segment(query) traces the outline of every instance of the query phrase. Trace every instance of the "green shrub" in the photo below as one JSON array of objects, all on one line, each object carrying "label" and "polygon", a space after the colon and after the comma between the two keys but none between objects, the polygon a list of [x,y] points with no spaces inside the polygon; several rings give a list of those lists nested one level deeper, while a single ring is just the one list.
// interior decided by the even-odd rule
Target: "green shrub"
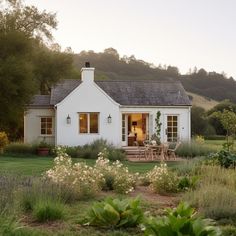
[{"label": "green shrub", "polygon": [[36,149],[31,145],[30,144],[16,143],[10,143],[10,144],[6,146],[5,151],[6,153],[21,154],[34,154],[36,153]]},{"label": "green shrub", "polygon": [[200,176],[200,180],[196,190],[189,192],[185,193],[184,199],[188,201],[191,204],[198,208],[201,213],[208,217],[215,219],[236,219],[236,174],[235,170],[221,168],[220,166],[203,166],[199,172]]},{"label": "green shrub", "polygon": [[186,157],[191,158],[199,156],[205,156],[209,154],[214,151],[213,149],[208,146],[203,144],[199,144],[193,141],[190,143],[182,143],[178,149],[177,148],[176,154],[181,157]]},{"label": "green shrub", "polygon": [[134,174],[129,172],[128,167],[126,167],[119,161],[111,162],[106,158],[107,154],[106,148],[104,151],[99,153],[98,158],[95,165],[95,169],[102,175],[103,175],[103,179],[101,185],[103,190],[113,190],[117,193],[123,194],[127,194],[133,190],[136,184],[138,174]]},{"label": "green shrub", "polygon": [[230,189],[227,187],[219,185],[210,185],[206,186],[202,186],[198,189],[194,191],[190,192],[185,195],[185,199],[191,204],[198,208],[201,213],[205,215],[204,216],[212,218],[216,220],[223,219],[228,219],[230,218],[235,220],[236,218],[236,195],[235,191]]},{"label": "green shrub", "polygon": [[225,140],[225,136],[223,135],[213,135],[209,136],[204,136],[205,140]]},{"label": "green shrub", "polygon": [[50,169],[44,174],[45,179],[50,181],[55,184],[64,186],[68,189],[72,189],[76,192],[79,199],[86,199],[90,197],[94,197],[101,189],[101,182],[103,182],[103,173],[98,170],[97,168],[89,166],[84,163],[79,162],[73,163],[71,158],[65,152],[65,148],[60,146],[56,148],[57,157],[54,160],[54,166]]},{"label": "green shrub", "polygon": [[3,236],[46,236],[49,234],[44,234],[41,229],[40,231],[35,229],[28,228],[24,226],[19,224],[19,222],[16,222],[14,218],[11,217],[11,218],[0,215],[0,235]]},{"label": "green shrub", "polygon": [[124,151],[115,147],[111,144],[109,144],[106,140],[102,139],[98,139],[93,142],[89,144],[83,145],[85,146],[70,147],[66,147],[66,153],[72,157],[82,158],[87,159],[96,159],[99,153],[103,151],[105,149],[107,150],[107,154],[106,158],[107,158],[114,161],[117,160],[124,160],[126,156],[125,155]]},{"label": "green shrub", "polygon": [[166,163],[161,163],[160,167],[156,166],[152,170],[147,173],[147,177],[148,177],[150,183],[150,187],[151,187],[153,191],[161,194],[176,193],[178,190],[178,178],[176,174],[168,169]]},{"label": "green shrub", "polygon": [[236,154],[233,153],[225,149],[220,150],[219,152],[211,154],[208,156],[208,160],[210,160],[215,161],[215,162],[220,164],[221,166],[225,168],[234,167],[236,162]]},{"label": "green shrub", "polygon": [[201,165],[202,159],[203,158],[192,158],[194,159],[186,160],[182,161],[180,165],[177,165],[172,168],[172,170],[176,172],[178,176],[193,175],[195,175],[198,171]]},{"label": "green shrub", "polygon": [[[5,149],[5,153],[14,154],[22,154],[33,155],[37,154],[37,150],[40,144],[32,144],[16,143],[11,143],[7,145]],[[50,149],[50,154],[52,154],[52,151],[51,151],[53,147],[52,145],[47,144],[47,148],[48,146]]]},{"label": "green shrub", "polygon": [[199,176],[185,176],[183,177],[179,180],[178,187],[179,190],[184,190],[195,189],[199,178],[197,177]]},{"label": "green shrub", "polygon": [[17,194],[16,198],[18,199],[18,202],[21,209],[26,212],[28,211],[32,211],[34,206],[35,205],[37,201],[39,201],[43,199],[48,199],[57,201],[61,201],[66,203],[70,203],[74,202],[79,199],[78,193],[77,192],[73,187],[61,184],[56,184],[52,182],[48,181],[42,181],[42,179],[34,179],[27,185],[23,186],[18,190],[16,194]]},{"label": "green shrub", "polygon": [[36,202],[36,203],[33,207],[33,215],[37,221],[41,222],[58,220],[59,219],[63,219],[65,215],[65,205],[60,202],[55,200],[51,200],[46,199]]},{"label": "green shrub", "polygon": [[64,147],[66,148],[66,152],[69,156],[73,158],[77,158],[78,156],[78,149],[81,147]]},{"label": "green shrub", "polygon": [[117,149],[113,147],[111,148],[110,146],[108,149],[108,153],[107,158],[112,161],[120,160],[119,161],[125,160],[126,156],[124,150],[120,149]]},{"label": "green shrub", "polygon": [[31,184],[32,178],[30,177],[23,177],[19,175],[15,175],[3,173],[1,173],[0,176],[0,212],[11,213],[16,210],[15,209],[14,203],[15,205],[15,193],[18,189]]},{"label": "green shrub", "polygon": [[222,230],[222,235],[227,236],[235,236],[236,234],[236,227],[234,226],[232,226],[228,225],[230,226],[225,226],[221,228]]},{"label": "green shrub", "polygon": [[140,206],[140,201],[138,198],[134,199],[126,199],[122,200],[118,199],[107,198],[107,199],[101,202],[95,203],[94,204],[88,213],[88,224],[90,225],[102,227],[114,228],[118,228],[125,227],[123,228],[131,227],[135,227],[140,224],[143,219],[144,214]]},{"label": "green shrub", "polygon": [[176,209],[166,209],[167,214],[166,216],[155,218],[149,218],[145,221],[144,226],[144,231],[145,235],[159,236],[170,235],[185,235],[198,236],[202,235],[213,236],[220,236],[221,234],[219,228],[213,226],[213,222],[209,219],[203,219],[196,216],[194,209],[185,203],[180,203]]}]

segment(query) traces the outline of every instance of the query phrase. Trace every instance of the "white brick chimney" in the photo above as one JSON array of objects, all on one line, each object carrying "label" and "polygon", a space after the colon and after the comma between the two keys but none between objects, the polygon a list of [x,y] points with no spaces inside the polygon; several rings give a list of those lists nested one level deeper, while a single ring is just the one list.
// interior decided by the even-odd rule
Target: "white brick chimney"
[{"label": "white brick chimney", "polygon": [[90,63],[88,62],[86,62],[85,65],[86,66],[81,69],[81,79],[83,83],[92,83],[94,80],[94,72],[95,68],[90,67]]}]

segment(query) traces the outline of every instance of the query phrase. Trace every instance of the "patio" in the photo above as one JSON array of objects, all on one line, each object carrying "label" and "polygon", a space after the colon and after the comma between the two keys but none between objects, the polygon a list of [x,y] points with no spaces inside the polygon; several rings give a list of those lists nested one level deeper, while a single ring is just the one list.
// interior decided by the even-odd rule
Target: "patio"
[{"label": "patio", "polygon": [[123,147],[124,150],[126,154],[128,160],[134,162],[149,162],[170,161],[179,161],[183,160],[182,158],[175,156],[175,152],[181,143],[176,143],[174,147],[172,147],[167,143],[158,145],[152,144],[144,144],[143,146],[139,146],[137,142],[137,146],[129,146]]}]

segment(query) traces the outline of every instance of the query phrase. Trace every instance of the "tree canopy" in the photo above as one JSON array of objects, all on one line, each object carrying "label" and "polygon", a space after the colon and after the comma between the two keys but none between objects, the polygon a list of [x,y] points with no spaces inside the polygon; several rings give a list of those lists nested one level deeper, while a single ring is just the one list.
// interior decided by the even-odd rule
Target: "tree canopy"
[{"label": "tree canopy", "polygon": [[51,30],[57,26],[56,15],[45,11],[41,12],[33,6],[26,6],[19,0],[6,0],[1,2],[0,9],[0,108],[0,130],[5,130],[12,136],[9,138],[16,138],[23,125],[23,114],[25,107],[30,101],[32,97],[35,93],[41,93],[46,94],[50,92],[50,87],[61,79],[76,77],[77,73],[73,65],[73,55],[69,52],[61,52],[59,47],[53,45],[49,47],[48,42],[52,40],[52,34]]}]

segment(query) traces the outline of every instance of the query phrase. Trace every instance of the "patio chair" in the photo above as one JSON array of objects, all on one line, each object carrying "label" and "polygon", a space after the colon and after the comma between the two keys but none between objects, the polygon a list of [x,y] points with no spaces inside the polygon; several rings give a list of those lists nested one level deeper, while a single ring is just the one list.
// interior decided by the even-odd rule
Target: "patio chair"
[{"label": "patio chair", "polygon": [[134,144],[135,147],[136,145],[138,152],[136,156],[138,158],[139,158],[140,161],[141,157],[143,157],[147,160],[148,149],[147,145],[143,147],[139,145],[138,141],[135,141]]},{"label": "patio chair", "polygon": [[177,141],[179,142],[176,142],[175,146],[173,148],[169,148],[167,149],[167,153],[168,159],[171,159],[172,156],[175,161],[176,159],[176,154],[175,153],[181,144],[181,142]]}]

